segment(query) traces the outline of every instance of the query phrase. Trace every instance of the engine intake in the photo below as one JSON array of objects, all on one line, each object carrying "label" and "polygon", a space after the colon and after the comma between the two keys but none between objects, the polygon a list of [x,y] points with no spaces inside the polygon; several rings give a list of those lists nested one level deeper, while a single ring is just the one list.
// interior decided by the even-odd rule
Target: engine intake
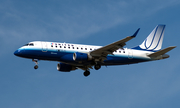
[{"label": "engine intake", "polygon": [[74,66],[62,63],[58,63],[57,66],[57,70],[60,71],[65,72],[69,72],[73,70],[74,70],[78,69]]},{"label": "engine intake", "polygon": [[92,60],[92,56],[86,53],[81,53],[77,52],[73,54],[73,60],[75,61],[82,62],[90,60]]}]

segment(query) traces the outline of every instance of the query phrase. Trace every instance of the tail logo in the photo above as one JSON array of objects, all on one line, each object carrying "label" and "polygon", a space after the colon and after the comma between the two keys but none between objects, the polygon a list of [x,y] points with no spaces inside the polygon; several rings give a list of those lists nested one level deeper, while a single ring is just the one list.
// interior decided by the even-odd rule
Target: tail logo
[{"label": "tail logo", "polygon": [[164,37],[165,25],[159,25],[156,27],[155,28],[144,41],[139,47],[146,50],[160,50],[162,46],[163,38]]}]

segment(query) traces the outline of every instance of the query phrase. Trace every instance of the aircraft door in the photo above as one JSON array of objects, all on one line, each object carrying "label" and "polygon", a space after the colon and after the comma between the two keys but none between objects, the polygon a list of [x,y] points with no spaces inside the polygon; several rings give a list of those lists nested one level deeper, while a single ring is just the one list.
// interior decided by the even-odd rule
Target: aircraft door
[{"label": "aircraft door", "polygon": [[47,52],[48,48],[47,47],[47,43],[45,42],[41,42],[42,46],[42,52]]},{"label": "aircraft door", "polygon": [[128,49],[128,57],[129,59],[133,59],[133,51],[130,49]]}]

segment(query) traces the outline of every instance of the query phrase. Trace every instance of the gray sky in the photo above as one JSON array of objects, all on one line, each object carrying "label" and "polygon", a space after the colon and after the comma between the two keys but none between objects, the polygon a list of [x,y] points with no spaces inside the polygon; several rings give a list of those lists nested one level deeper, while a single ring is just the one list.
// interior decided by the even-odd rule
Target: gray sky
[{"label": "gray sky", "polygon": [[[179,42],[180,17],[179,13],[180,9],[180,0],[101,0],[95,1],[87,0],[43,0],[45,1],[35,0],[28,1],[20,0],[0,0],[0,49],[0,65],[1,69],[0,74],[0,108],[37,108],[41,107],[46,108],[107,108],[157,108],[161,107],[166,108],[172,107],[175,108],[179,108],[180,92],[179,66],[180,62],[179,47],[180,43]],[[85,78],[82,70],[78,70],[68,73],[58,72],[56,69],[57,62],[43,61],[39,61],[39,70],[34,70],[34,63],[30,60],[17,57],[13,55],[14,51],[23,45],[31,41],[41,40],[44,41],[67,42],[72,43],[96,45],[105,45],[121,39],[132,34],[140,27],[141,29],[136,38],[128,42],[126,47],[130,48],[141,44],[143,41],[154,28],[157,24],[166,24],[165,37],[164,36],[163,48],[176,45],[177,48],[168,53],[171,57],[168,59],[159,61],[130,65],[103,67],[99,71],[91,70],[91,74],[89,77]]]}]

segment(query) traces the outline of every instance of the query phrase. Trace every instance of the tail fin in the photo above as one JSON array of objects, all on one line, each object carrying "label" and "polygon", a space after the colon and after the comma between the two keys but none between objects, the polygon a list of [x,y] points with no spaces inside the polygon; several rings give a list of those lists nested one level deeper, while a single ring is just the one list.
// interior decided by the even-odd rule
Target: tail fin
[{"label": "tail fin", "polygon": [[[157,51],[161,49],[164,35],[165,27],[165,25],[157,25],[154,29],[144,41],[141,45],[138,46],[138,50],[139,49],[153,51]],[[135,48],[133,49],[137,49],[137,47]]]}]

